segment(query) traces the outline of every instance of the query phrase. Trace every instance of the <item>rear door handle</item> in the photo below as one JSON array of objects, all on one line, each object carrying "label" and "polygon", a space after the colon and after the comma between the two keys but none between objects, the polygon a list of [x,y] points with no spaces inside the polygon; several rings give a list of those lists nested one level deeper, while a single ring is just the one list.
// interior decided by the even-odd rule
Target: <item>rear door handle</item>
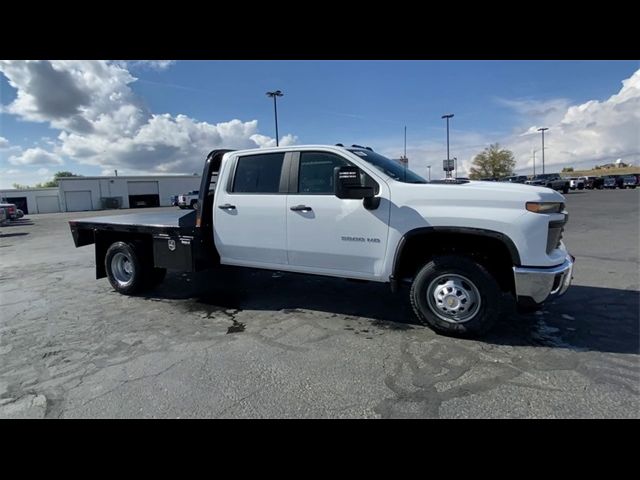
[{"label": "rear door handle", "polygon": [[217,207],[221,209],[224,210],[235,210],[237,206],[226,203],[228,204],[220,205]]},{"label": "rear door handle", "polygon": [[298,206],[294,206],[290,207],[290,210],[295,211],[305,212],[309,212],[312,211],[312,208],[308,206],[304,205],[296,205]]}]

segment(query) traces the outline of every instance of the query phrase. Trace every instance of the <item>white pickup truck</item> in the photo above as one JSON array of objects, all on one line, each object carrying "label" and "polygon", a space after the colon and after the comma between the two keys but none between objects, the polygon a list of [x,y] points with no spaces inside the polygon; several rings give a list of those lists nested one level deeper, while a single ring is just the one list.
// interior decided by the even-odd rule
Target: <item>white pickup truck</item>
[{"label": "white pickup truck", "polygon": [[195,190],[197,191],[192,191],[185,194],[178,195],[177,204],[180,209],[187,209],[185,208],[198,209],[199,191]]},{"label": "white pickup truck", "polygon": [[[232,151],[216,149],[206,159],[196,211],[135,214],[89,218],[69,221],[76,247],[95,244],[97,278],[107,277],[116,292],[134,294],[162,282],[166,270],[198,271],[223,264],[388,283],[393,291],[407,291],[417,319],[440,333],[477,337],[488,330],[499,315],[503,299],[509,295],[521,306],[533,309],[549,298],[563,294],[570,285],[574,261],[561,240],[567,217],[563,196],[549,188],[507,183],[467,181],[427,181],[407,168],[365,147],[314,145]],[[217,186],[211,190],[212,178],[217,175]]]}]

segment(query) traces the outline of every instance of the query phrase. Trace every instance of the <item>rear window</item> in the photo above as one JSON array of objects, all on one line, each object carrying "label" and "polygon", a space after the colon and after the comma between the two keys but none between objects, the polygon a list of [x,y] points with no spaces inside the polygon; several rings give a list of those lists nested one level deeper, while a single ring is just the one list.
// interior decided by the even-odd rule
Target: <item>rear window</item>
[{"label": "rear window", "polygon": [[237,164],[232,192],[237,193],[278,193],[279,189],[282,166],[284,158],[284,152],[278,153],[260,154],[240,157]]}]

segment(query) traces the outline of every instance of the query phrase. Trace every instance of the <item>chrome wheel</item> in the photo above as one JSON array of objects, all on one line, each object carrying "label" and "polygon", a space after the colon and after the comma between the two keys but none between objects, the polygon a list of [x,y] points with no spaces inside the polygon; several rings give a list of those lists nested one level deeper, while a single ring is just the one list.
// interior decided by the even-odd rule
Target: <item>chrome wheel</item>
[{"label": "chrome wheel", "polygon": [[134,273],[134,267],[133,263],[129,257],[122,253],[116,253],[111,260],[111,271],[114,278],[120,286],[126,286],[132,281]]},{"label": "chrome wheel", "polygon": [[427,300],[430,307],[434,314],[446,321],[452,323],[463,323],[468,321],[476,316],[481,305],[481,298],[477,287],[466,277],[456,274],[444,274],[434,279],[429,285],[427,289]]}]

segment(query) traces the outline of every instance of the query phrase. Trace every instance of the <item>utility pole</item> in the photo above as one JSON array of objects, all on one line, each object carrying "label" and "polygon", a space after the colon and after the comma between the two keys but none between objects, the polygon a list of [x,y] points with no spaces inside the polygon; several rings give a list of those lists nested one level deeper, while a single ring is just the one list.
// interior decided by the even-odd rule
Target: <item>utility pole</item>
[{"label": "utility pole", "polygon": [[[449,144],[449,119],[455,116],[453,115],[455,114],[446,114],[441,117],[442,119],[446,119],[446,126],[447,148],[447,163],[448,165],[450,159]],[[446,170],[446,177],[449,178],[451,177],[451,172],[450,170]]]},{"label": "utility pole", "polygon": [[275,90],[277,91],[270,91],[266,92],[266,96],[273,98],[274,104],[275,127],[276,135],[276,146],[279,146],[278,124],[277,105],[277,97],[282,97],[284,93],[280,90]]},{"label": "utility pole", "polygon": [[406,158],[406,153],[407,135],[407,128],[405,125],[404,130],[404,158]]},{"label": "utility pole", "polygon": [[544,132],[549,129],[546,127],[542,127],[538,129],[542,134],[542,172],[544,175],[545,171],[545,156],[544,137]]},{"label": "utility pole", "polygon": [[428,179],[430,183],[431,180],[431,165],[427,165],[428,171]]}]

